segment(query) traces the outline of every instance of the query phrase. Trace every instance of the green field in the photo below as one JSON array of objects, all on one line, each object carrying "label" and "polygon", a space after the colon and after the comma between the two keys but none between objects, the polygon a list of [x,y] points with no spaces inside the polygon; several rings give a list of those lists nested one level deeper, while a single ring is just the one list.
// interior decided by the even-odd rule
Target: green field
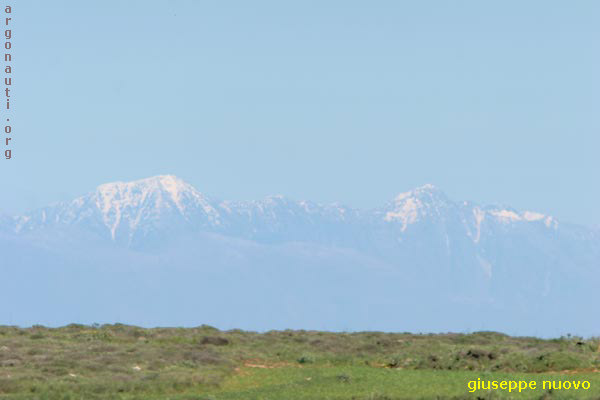
[{"label": "green field", "polygon": [[[310,331],[274,331],[260,334],[235,330],[223,332],[207,326],[196,328],[164,328],[146,329],[118,324],[99,326],[72,325],[54,329],[39,327],[28,328],[0,327],[0,399],[178,399],[182,400],[271,399],[324,399],[355,400],[380,399],[497,399],[501,398],[546,399],[600,398],[600,345],[600,340],[570,337],[548,340],[512,337],[496,333],[420,335],[370,332],[356,333],[333,333]],[[513,390],[469,390],[469,382],[479,379],[486,381],[536,381],[537,389]],[[587,381],[589,389],[562,388],[567,380],[572,385]],[[561,385],[560,389],[543,389],[544,381]]]}]

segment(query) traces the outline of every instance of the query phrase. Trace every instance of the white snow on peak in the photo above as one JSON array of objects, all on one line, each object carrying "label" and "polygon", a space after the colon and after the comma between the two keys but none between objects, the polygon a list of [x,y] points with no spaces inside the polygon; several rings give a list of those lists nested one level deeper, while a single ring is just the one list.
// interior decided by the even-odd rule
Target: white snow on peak
[{"label": "white snow on peak", "polygon": [[410,198],[397,198],[396,201],[398,203],[399,200],[404,200],[401,204],[395,204],[398,206],[393,210],[387,212],[384,219],[388,222],[395,221],[401,221],[402,225],[401,231],[405,231],[408,225],[413,223],[417,221],[419,214],[419,210],[422,204],[418,199]]},{"label": "white snow on peak", "polygon": [[524,211],[522,214],[522,218],[527,221],[538,221],[544,219],[546,216],[543,214],[535,212],[529,211]]},{"label": "white snow on peak", "polygon": [[407,198],[414,197],[430,196],[443,194],[441,190],[432,184],[425,184],[407,192],[403,192],[396,196],[395,201],[399,201],[403,200]]},{"label": "white snow on peak", "polygon": [[109,228],[113,239],[122,222],[126,220],[129,225],[130,230],[134,230],[145,216],[161,213],[168,210],[176,209],[181,216],[187,218],[188,211],[199,207],[213,220],[218,223],[218,214],[207,198],[200,193],[192,186],[173,175],[161,175],[129,182],[116,182],[99,185],[94,195],[97,208],[101,211],[103,222]]},{"label": "white snow on peak", "polygon": [[172,175],[162,175],[153,177],[129,182],[116,182],[99,185],[95,193],[99,194],[101,203],[101,210],[111,206],[111,202],[118,202],[122,204],[136,206],[148,199],[149,196],[155,194],[161,194],[157,200],[160,206],[161,201],[171,200],[182,213],[185,208],[183,201],[186,197],[201,200],[206,198],[195,189],[195,188],[182,180]]},{"label": "white snow on peak", "polygon": [[515,211],[503,209],[499,209],[497,210],[493,210],[489,211],[489,214],[497,218],[499,221],[507,223],[510,222],[521,221],[522,217],[517,213]]},{"label": "white snow on peak", "polygon": [[519,222],[543,222],[546,227],[551,228],[556,228],[558,223],[552,216],[548,216],[541,213],[530,211],[526,211],[518,212],[514,210],[500,209],[495,209],[487,212],[494,217],[500,222],[504,223]]},{"label": "white snow on peak", "polygon": [[404,232],[409,225],[416,222],[421,215],[436,214],[440,214],[439,208],[442,207],[445,200],[445,196],[443,192],[435,186],[431,184],[426,184],[410,191],[399,194],[392,202],[392,209],[385,214],[384,220],[388,222],[395,221],[399,221],[403,224],[401,230]]},{"label": "white snow on peak", "polygon": [[450,201],[440,189],[431,184],[426,184],[410,191],[399,194],[388,207],[384,214],[384,221],[401,223],[402,233],[412,224],[424,219],[446,215],[453,209],[457,212],[464,213],[462,217],[463,223],[467,225],[468,234],[476,244],[481,240],[484,221],[489,219],[501,224],[505,224],[521,222],[543,222],[546,227],[556,229],[559,224],[553,217],[531,211],[519,211],[502,207],[483,207],[466,201],[457,203]]},{"label": "white snow on peak", "polygon": [[191,185],[173,175],[160,175],[130,182],[114,182],[101,185],[93,192],[75,199],[71,202],[57,204],[21,217],[15,217],[14,228],[16,232],[56,223],[66,225],[79,224],[110,233],[113,240],[135,240],[170,227],[198,230],[216,229],[220,232],[278,228],[294,224],[309,224],[311,230],[320,223],[331,224],[350,222],[373,224],[385,222],[395,224],[404,232],[411,225],[421,221],[448,226],[458,223],[474,243],[479,243],[495,232],[495,227],[528,223],[556,230],[559,224],[553,217],[531,211],[519,211],[503,206],[482,206],[469,202],[453,202],[439,189],[433,185],[428,184],[398,195],[383,208],[363,211],[335,204],[325,205],[309,201],[296,201],[280,195],[269,196],[262,200],[237,202],[233,201],[214,202],[199,192]]}]

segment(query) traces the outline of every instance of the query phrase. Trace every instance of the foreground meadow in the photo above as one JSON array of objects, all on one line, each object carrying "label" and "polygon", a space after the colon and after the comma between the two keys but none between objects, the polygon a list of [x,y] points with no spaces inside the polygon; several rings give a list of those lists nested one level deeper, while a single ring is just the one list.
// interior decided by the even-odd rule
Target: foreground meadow
[{"label": "foreground meadow", "polygon": [[[403,399],[496,399],[504,398],[535,399],[559,399],[600,398],[600,375],[595,371],[600,365],[600,341],[570,337],[548,340],[512,337],[492,332],[465,334],[418,335],[369,332],[357,333],[335,333],[308,331],[274,331],[260,334],[235,330],[223,332],[207,326],[196,328],[164,328],[146,329],[118,324],[98,326],[73,325],[54,329],[39,327],[28,328],[0,327],[0,399],[46,399],[50,400],[99,399],[169,399],[192,400],[261,399],[265,400],[294,399],[384,400]],[[536,390],[526,389],[521,393],[505,390],[469,390],[469,381],[484,380],[537,381]],[[589,389],[543,389],[543,381],[563,382],[589,382]]]}]

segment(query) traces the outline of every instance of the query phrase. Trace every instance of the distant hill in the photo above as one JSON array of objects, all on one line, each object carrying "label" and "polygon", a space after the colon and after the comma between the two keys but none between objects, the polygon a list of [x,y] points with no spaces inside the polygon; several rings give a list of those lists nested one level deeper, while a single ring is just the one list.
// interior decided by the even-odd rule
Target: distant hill
[{"label": "distant hill", "polygon": [[209,324],[222,328],[238,327],[257,330],[293,328],[343,330],[434,331],[466,331],[490,329],[516,334],[551,336],[569,332],[585,335],[600,334],[595,306],[600,299],[600,235],[597,229],[560,222],[551,216],[499,206],[488,206],[450,200],[441,190],[429,184],[401,194],[378,209],[360,210],[336,204],[327,205],[272,196],[259,201],[234,202],[211,199],[177,177],[166,175],[126,183],[118,182],[101,185],[92,193],[19,216],[0,218],[0,262],[4,284],[0,296],[0,323],[59,325],[74,322],[125,322],[144,326]]}]

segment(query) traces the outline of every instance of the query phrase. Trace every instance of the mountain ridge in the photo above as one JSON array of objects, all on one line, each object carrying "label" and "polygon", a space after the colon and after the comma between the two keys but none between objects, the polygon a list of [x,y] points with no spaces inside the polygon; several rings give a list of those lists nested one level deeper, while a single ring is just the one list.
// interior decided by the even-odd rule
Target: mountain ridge
[{"label": "mountain ridge", "polygon": [[[551,216],[507,207],[452,200],[431,184],[401,193],[380,207],[362,210],[342,205],[293,200],[279,195],[252,201],[230,201],[211,198],[173,175],[162,175],[138,181],[103,184],[88,194],[22,215],[0,219],[0,265],[6,282],[13,282],[0,291],[0,316],[17,313],[17,324],[88,322],[127,322],[144,326],[173,325],[191,326],[206,323],[225,329],[238,328],[258,330],[287,329],[418,331],[422,332],[465,331],[473,328],[495,330],[521,335],[600,334],[600,322],[589,318],[600,300],[600,231],[559,221]],[[44,302],[33,301],[28,293],[36,293]]]},{"label": "mountain ridge", "polygon": [[[53,224],[75,224],[89,222],[94,230],[101,231],[102,224],[114,242],[118,235],[133,236],[144,221],[159,221],[170,219],[169,224],[186,224],[201,229],[217,229],[227,226],[256,223],[275,226],[284,223],[290,224],[294,218],[303,219],[305,223],[319,217],[331,222],[339,223],[353,221],[371,225],[381,223],[400,224],[402,232],[423,218],[441,218],[451,209],[457,210],[463,208],[463,220],[474,218],[477,225],[490,218],[502,223],[535,222],[542,221],[549,228],[557,229],[559,223],[554,217],[531,211],[520,211],[510,208],[499,208],[495,206],[484,206],[470,202],[455,202],[449,199],[442,190],[429,183],[400,194],[383,206],[370,209],[358,209],[335,203],[326,204],[305,200],[295,200],[279,195],[266,196],[263,200],[240,201],[216,200],[200,192],[191,185],[173,175],[159,175],[153,177],[127,182],[118,181],[99,185],[96,190],[67,202],[63,202],[14,217],[14,231],[18,233]],[[239,227],[232,227],[234,231],[245,230]]]}]

